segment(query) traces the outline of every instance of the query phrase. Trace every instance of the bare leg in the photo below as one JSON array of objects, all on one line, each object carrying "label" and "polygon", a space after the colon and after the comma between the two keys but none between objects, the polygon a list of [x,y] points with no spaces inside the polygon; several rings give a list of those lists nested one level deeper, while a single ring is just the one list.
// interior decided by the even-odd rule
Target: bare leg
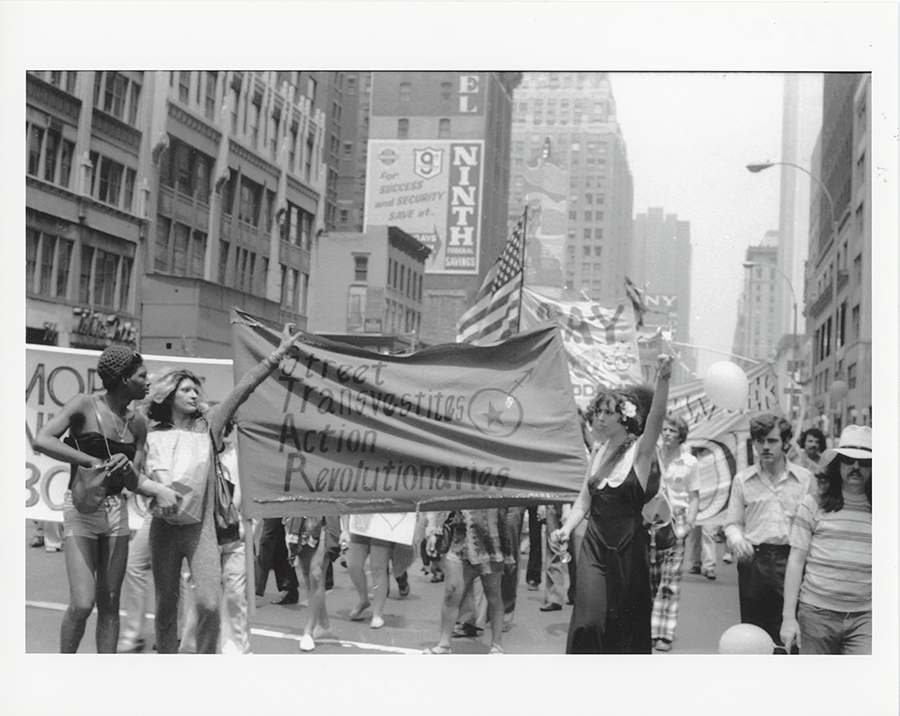
[{"label": "bare leg", "polygon": [[501,573],[497,572],[493,572],[489,574],[481,574],[480,576],[488,604],[488,610],[492,639],[492,647],[501,647],[504,610],[504,604],[501,589]]},{"label": "bare leg", "polygon": [[66,540],[65,556],[70,592],[69,606],[63,616],[61,627],[60,653],[76,653],[84,633],[86,622],[92,611],[95,603],[96,581],[96,567],[98,560],[98,540],[70,535]]},{"label": "bare leg", "polygon": [[[441,612],[441,630],[440,639],[435,649],[450,650],[452,631],[459,614],[460,605],[467,590],[468,592],[475,575],[471,575],[467,583],[463,563],[455,559],[443,559],[442,563],[445,576],[445,586]],[[501,621],[502,619],[502,601],[501,603]]]},{"label": "bare leg", "polygon": [[388,546],[372,545],[370,551],[370,567],[373,583],[373,615],[371,623],[372,628],[380,628],[384,623],[384,608],[387,598],[389,573],[388,572],[389,563],[393,547]]},{"label": "bare leg", "polygon": [[119,634],[119,607],[121,588],[126,569],[129,545],[129,536],[101,537],[98,541],[98,554],[96,588],[96,600],[98,611],[96,638],[98,653],[116,653]]},{"label": "bare leg", "polygon": [[360,618],[363,611],[370,606],[367,581],[364,569],[365,560],[369,553],[369,545],[351,541],[347,555],[347,564],[350,577],[358,595],[358,604],[351,612],[349,617],[352,621]]}]

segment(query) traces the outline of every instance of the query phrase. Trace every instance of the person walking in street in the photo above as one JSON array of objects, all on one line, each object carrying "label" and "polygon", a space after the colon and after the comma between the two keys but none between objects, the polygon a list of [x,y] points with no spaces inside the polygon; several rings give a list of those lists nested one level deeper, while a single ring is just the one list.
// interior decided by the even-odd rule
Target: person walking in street
[{"label": "person walking in street", "polygon": [[780,635],[785,647],[797,646],[801,654],[872,654],[872,431],[869,427],[850,425],[842,432],[834,457],[817,476],[825,483],[824,490],[804,497],[797,511],[790,537],[790,549],[785,578],[783,615]]},{"label": "person walking in street", "polygon": [[286,534],[282,518],[263,518],[256,560],[255,587],[256,596],[260,598],[264,597],[270,572],[274,572],[276,586],[279,593],[273,604],[284,605],[298,604],[299,599],[299,583],[296,572],[289,562],[288,551],[285,545]]},{"label": "person walking in street", "polygon": [[201,380],[192,372],[180,368],[164,371],[153,383],[149,397],[148,415],[156,424],[147,437],[147,472],[161,484],[171,484],[178,476],[200,485],[187,501],[199,506],[198,522],[186,523],[182,520],[183,504],[178,504],[157,510],[151,523],[150,534],[151,559],[156,599],[156,645],[159,653],[178,653],[178,628],[177,621],[182,560],[187,559],[194,585],[197,615],[197,653],[216,653],[220,628],[221,566],[214,517],[216,475],[212,450],[221,451],[224,431],[238,408],[277,367],[301,334],[292,332],[292,325],[286,325],[280,343],[273,353],[247,372],[222,401],[209,408],[201,402]]},{"label": "person walking in street", "polygon": [[792,431],[790,424],[785,418],[764,412],[750,420],[750,433],[757,456],[757,462],[734,476],[729,499],[725,530],[729,546],[738,560],[738,578],[741,622],[755,625],[765,630],[776,644],[781,645],[780,634],[784,592],[784,581],[790,547],[789,542],[792,522],[800,502],[814,487],[815,482],[810,471],[788,461],[785,456],[790,446]]},{"label": "person walking in street", "polygon": [[563,526],[553,532],[553,543],[564,547],[577,525],[589,514],[589,521],[578,556],[575,603],[568,634],[566,653],[651,653],[650,618],[652,603],[647,535],[643,525],[642,508],[659,488],[660,473],[656,455],[656,446],[664,421],[671,369],[672,356],[660,355],[658,361],[658,373],[655,390],[643,385],[612,391],[601,390],[588,408],[587,417],[596,439],[583,487]]},{"label": "person walking in street", "polygon": [[[130,533],[124,489],[155,497],[161,505],[175,507],[177,493],[140,477],[147,431],[144,415],[131,408],[132,401],[142,399],[147,393],[147,372],[141,356],[128,346],[116,345],[105,348],[98,359],[97,372],[105,389],[104,395],[80,394],[71,399],[36,435],[33,445],[36,451],[71,464],[71,475],[63,507],[66,567],[70,586],[70,600],[61,624],[60,649],[62,653],[76,653],[82,639],[87,620],[96,604],[98,612],[96,638],[97,653],[115,653],[119,635],[119,599],[127,562]],[[106,498],[93,513],[82,513],[73,504],[72,491],[78,466],[107,468]]]},{"label": "person walking in street", "polygon": [[[672,516],[672,523],[652,534],[651,541],[656,547],[651,549],[651,575],[654,588],[654,599],[651,617],[651,635],[656,651],[669,651],[673,642],[679,605],[680,589],[686,537],[693,527],[699,508],[699,488],[698,459],[682,448],[689,432],[687,422],[679,416],[668,415],[664,423],[662,433],[662,445],[659,451],[659,459],[662,472],[662,482],[669,500]],[[664,536],[669,536],[668,541],[664,541]]]}]

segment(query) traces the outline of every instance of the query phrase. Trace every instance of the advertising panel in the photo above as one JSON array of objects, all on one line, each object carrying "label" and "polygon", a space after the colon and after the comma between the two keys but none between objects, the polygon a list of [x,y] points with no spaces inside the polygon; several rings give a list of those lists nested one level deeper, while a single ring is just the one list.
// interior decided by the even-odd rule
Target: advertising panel
[{"label": "advertising panel", "polygon": [[484,142],[479,140],[463,141],[437,140],[369,140],[365,209],[365,225],[384,225],[395,226],[410,234],[432,250],[425,264],[426,273],[469,275],[478,273],[484,165]]},{"label": "advertising panel", "polygon": [[[27,345],[26,350],[26,405],[25,512],[28,519],[61,522],[64,497],[70,475],[70,465],[34,451],[32,441],[37,432],[69,400],[77,394],[103,392],[102,383],[95,369],[100,351]],[[144,363],[152,378],[153,373],[169,367],[184,367],[194,372],[202,381],[206,399],[215,401],[223,399],[233,385],[232,360],[143,355]],[[145,510],[143,498],[137,499],[132,494],[129,498],[130,525],[135,529],[140,526]]]}]

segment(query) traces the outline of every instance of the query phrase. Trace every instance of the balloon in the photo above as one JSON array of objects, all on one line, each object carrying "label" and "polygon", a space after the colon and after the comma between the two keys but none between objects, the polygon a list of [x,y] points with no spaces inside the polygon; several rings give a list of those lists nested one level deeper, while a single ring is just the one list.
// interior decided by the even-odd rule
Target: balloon
[{"label": "balloon", "polygon": [[837,401],[842,400],[847,394],[849,390],[849,385],[844,381],[839,379],[832,382],[829,391],[830,396]]},{"label": "balloon", "polygon": [[775,645],[768,633],[756,625],[742,623],[732,626],[724,632],[719,642],[719,654],[761,654],[770,655],[774,653]]},{"label": "balloon", "polygon": [[746,407],[749,391],[749,383],[745,372],[735,363],[728,361],[719,361],[711,365],[707,371],[703,381],[705,392],[714,405],[724,409],[737,411]]}]

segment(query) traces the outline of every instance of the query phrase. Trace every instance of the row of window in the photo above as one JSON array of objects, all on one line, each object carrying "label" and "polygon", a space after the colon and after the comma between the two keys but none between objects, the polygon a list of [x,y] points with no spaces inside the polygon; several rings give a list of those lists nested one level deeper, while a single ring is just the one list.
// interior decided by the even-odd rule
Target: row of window
[{"label": "row of window", "polygon": [[423,277],[403,264],[389,257],[388,262],[388,269],[387,286],[410,298],[421,301],[422,297],[422,285]]},{"label": "row of window", "polygon": [[77,71],[28,71],[28,74],[35,76],[71,94],[74,94],[77,75]]},{"label": "row of window", "polygon": [[385,305],[385,324],[383,331],[387,333],[418,332],[420,328],[421,319],[421,315],[418,311],[386,298]]},{"label": "row of window", "polygon": [[185,276],[203,278],[207,239],[207,234],[160,214],[157,216],[156,241],[154,255],[154,270],[178,276]]},{"label": "row of window", "polygon": [[90,157],[92,167],[90,175],[90,196],[99,201],[116,207],[124,211],[131,212],[133,203],[136,179],[136,171],[114,160],[92,151]]},{"label": "row of window", "polygon": [[169,134],[169,148],[162,155],[160,167],[160,184],[169,187],[186,196],[194,198],[205,203],[209,202],[211,191],[211,178],[215,160]]},{"label": "row of window", "polygon": [[63,138],[61,127],[42,127],[35,124],[26,123],[26,134],[28,145],[27,174],[31,175],[66,188],[70,186],[73,160],[75,149],[75,143]]},{"label": "row of window", "polygon": [[[449,118],[440,118],[438,122],[438,138],[451,138],[451,124]],[[406,118],[399,118],[397,125],[397,139],[409,139],[409,120]]]},{"label": "row of window", "polygon": [[112,71],[96,71],[94,77],[93,106],[133,126],[137,126],[141,94],[141,83],[120,72]]},{"label": "row of window", "polygon": [[[581,219],[585,222],[603,221],[605,215],[603,211],[584,211]],[[569,221],[578,221],[578,214],[577,210],[570,210],[568,214]]]},{"label": "row of window", "polygon": [[[411,101],[412,85],[408,82],[403,82],[399,84],[399,101],[402,103],[407,104]],[[452,82],[442,82],[440,85],[440,97],[442,101],[449,102],[452,96]]]},{"label": "row of window", "polygon": [[81,246],[80,270],[77,287],[70,285],[74,243],[64,238],[29,228],[26,232],[26,287],[28,291],[45,297],[70,299],[70,291],[77,290],[77,299],[79,303],[111,310],[128,311],[133,268],[133,258],[85,244]]}]

